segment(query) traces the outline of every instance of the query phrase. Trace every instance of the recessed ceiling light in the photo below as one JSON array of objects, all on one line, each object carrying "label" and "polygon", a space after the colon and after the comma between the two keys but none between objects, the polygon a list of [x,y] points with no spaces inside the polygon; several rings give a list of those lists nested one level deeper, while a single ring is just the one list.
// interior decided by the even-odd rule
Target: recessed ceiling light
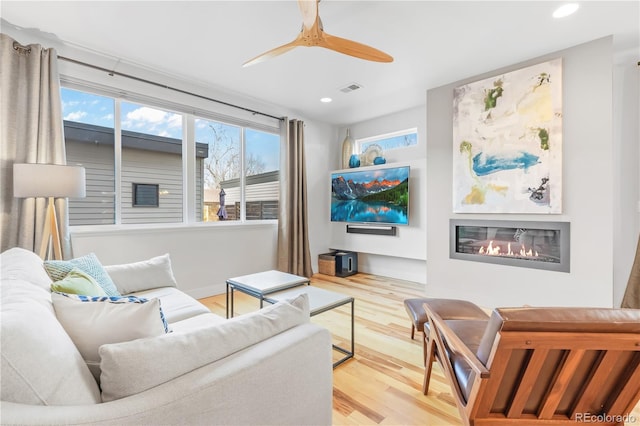
[{"label": "recessed ceiling light", "polygon": [[319,100],[324,103],[328,103],[332,102],[332,98],[326,97],[324,97]]},{"label": "recessed ceiling light", "polygon": [[579,3],[569,3],[562,6],[561,6],[554,11],[552,16],[555,18],[562,18],[570,15],[577,11],[579,7]]}]

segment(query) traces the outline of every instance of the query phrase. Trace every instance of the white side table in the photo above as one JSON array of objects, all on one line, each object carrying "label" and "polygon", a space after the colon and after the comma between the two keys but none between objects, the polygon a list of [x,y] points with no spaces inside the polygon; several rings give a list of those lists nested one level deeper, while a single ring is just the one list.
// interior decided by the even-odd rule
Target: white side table
[{"label": "white side table", "polygon": [[233,317],[234,305],[234,289],[259,299],[261,309],[266,295],[294,287],[311,283],[308,278],[273,270],[261,272],[227,279],[226,284],[226,318]]}]

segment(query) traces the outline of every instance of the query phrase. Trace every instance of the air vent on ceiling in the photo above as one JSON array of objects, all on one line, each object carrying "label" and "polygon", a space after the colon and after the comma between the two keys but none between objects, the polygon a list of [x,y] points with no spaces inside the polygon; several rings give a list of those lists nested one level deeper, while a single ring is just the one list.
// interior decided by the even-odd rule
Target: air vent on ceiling
[{"label": "air vent on ceiling", "polygon": [[348,93],[359,89],[363,87],[363,86],[358,83],[353,82],[344,87],[340,88],[339,90],[344,93]]}]

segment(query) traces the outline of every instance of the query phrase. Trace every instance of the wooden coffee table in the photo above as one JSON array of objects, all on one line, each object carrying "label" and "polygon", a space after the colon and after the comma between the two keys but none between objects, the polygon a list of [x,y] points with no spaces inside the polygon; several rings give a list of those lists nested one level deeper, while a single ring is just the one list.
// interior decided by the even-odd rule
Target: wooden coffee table
[{"label": "wooden coffee table", "polygon": [[261,272],[227,279],[226,284],[226,318],[234,317],[234,289],[259,299],[261,309],[266,295],[310,283],[308,278],[278,271],[274,270]]}]

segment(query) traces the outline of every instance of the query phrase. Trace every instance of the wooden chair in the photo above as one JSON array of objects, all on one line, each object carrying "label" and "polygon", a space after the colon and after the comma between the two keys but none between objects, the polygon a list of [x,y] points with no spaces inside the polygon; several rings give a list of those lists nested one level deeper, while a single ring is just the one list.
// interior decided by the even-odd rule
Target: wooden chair
[{"label": "wooden chair", "polygon": [[640,399],[640,310],[629,309],[575,308],[510,308],[496,309],[484,324],[480,321],[445,320],[425,303],[430,329],[425,368],[424,394],[428,392],[431,363],[435,357],[440,363],[449,382],[463,421],[468,425],[574,425],[578,422],[605,425],[622,425]]}]

